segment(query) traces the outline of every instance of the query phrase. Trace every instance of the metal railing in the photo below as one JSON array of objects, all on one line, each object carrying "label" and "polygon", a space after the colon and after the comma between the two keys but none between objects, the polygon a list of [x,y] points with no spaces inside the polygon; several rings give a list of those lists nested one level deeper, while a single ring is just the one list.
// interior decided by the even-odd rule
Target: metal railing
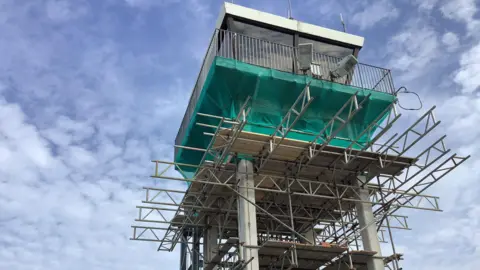
[{"label": "metal railing", "polygon": [[217,45],[219,46],[217,56],[234,59],[245,63],[279,70],[287,72],[294,72],[295,47],[276,43],[224,30],[220,30],[216,29],[214,39],[218,39]]},{"label": "metal railing", "polygon": [[392,94],[394,94],[395,89],[394,88],[393,81],[390,70],[360,63],[356,64],[352,70],[345,76],[336,78],[331,75],[330,71],[334,69],[336,65],[341,59],[336,57],[329,56],[314,52],[313,55],[313,60],[311,66],[311,72],[313,77],[324,80],[331,81],[359,88]]},{"label": "metal railing", "polygon": [[[229,31],[216,29],[213,35],[201,67],[200,72],[193,90],[183,119],[175,141],[175,145],[180,145],[195,109],[196,105],[212,64],[216,56],[233,59],[246,63],[263,67],[270,68],[286,72],[297,73],[296,62],[297,48],[291,46],[275,43]],[[314,78],[331,81],[359,88],[394,94],[394,86],[390,70],[360,63],[356,64],[354,69],[347,75],[343,77],[337,78],[332,77],[330,71],[342,59],[335,57],[329,56],[314,52],[311,67],[311,73]],[[178,150],[175,149],[175,156]]]}]

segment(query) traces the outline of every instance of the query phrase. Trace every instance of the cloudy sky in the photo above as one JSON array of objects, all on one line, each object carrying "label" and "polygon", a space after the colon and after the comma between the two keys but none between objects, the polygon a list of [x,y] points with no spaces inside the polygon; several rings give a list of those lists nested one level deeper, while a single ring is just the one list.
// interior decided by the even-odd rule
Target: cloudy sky
[{"label": "cloudy sky", "polygon": [[[136,211],[134,207],[142,197],[142,186],[152,184],[150,159],[171,159],[173,152],[172,144],[182,117],[221,4],[220,0],[0,0],[0,269],[93,269],[177,269],[177,253],[156,253],[156,244],[128,241]],[[360,0],[292,0],[293,16],[304,21],[336,29],[340,28],[338,13],[343,13],[349,32],[366,36],[366,43],[359,59],[363,62],[390,68],[394,71],[396,87],[404,85],[422,96],[426,107],[437,103],[437,116],[442,120],[441,131],[447,133],[449,146],[461,154],[475,153],[480,147],[480,97],[478,93],[480,82],[480,2],[473,0]],[[442,213],[422,213],[411,211],[410,225],[414,230],[399,234],[397,244],[405,254],[404,269],[478,269],[480,260],[480,159],[474,155],[463,168],[457,170],[428,193],[441,196]],[[287,0],[235,0],[240,4],[280,15],[287,15]]]}]

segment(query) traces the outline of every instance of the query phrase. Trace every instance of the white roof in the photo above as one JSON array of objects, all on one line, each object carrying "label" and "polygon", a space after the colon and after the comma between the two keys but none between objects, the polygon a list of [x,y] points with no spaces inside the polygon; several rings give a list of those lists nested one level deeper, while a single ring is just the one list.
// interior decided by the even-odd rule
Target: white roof
[{"label": "white roof", "polygon": [[330,40],[336,41],[341,43],[348,44],[358,47],[362,47],[364,43],[364,38],[359,36],[354,35],[322,27],[279,16],[249,8],[225,2],[221,9],[216,25],[216,28],[220,28],[226,14],[227,14],[270,25],[281,28],[291,30],[296,32],[303,33],[313,36],[319,37]]}]

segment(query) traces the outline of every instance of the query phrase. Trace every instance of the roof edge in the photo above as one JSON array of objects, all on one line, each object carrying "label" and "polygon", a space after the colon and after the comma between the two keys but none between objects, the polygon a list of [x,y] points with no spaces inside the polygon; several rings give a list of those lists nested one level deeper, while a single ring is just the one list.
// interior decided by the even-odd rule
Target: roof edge
[{"label": "roof edge", "polygon": [[365,41],[363,37],[335,30],[326,28],[292,19],[264,12],[234,4],[226,2],[221,7],[220,13],[216,24],[216,28],[220,28],[224,19],[227,14],[266,24],[277,27],[313,36],[315,36],[334,41],[362,48]]}]

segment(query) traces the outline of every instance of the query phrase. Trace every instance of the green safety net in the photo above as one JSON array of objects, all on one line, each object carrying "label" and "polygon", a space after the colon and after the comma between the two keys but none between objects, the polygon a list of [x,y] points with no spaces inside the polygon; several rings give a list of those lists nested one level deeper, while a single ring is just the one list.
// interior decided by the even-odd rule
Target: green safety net
[{"label": "green safety net", "polygon": [[[221,120],[197,115],[198,112],[234,119],[249,95],[252,101],[249,106],[251,109],[247,119],[248,123],[243,130],[271,136],[304,88],[310,81],[310,93],[314,100],[301,118],[292,129],[302,132],[289,131],[287,138],[305,141],[310,141],[314,139],[314,134],[318,134],[347,101],[358,91],[357,95],[359,103],[370,94],[363,107],[329,144],[335,146],[346,147],[380,115],[394,101],[395,96],[385,93],[364,89],[327,81],[314,79],[310,77],[252,65],[232,59],[216,57],[211,66],[188,127],[182,142],[183,146],[199,148],[207,148],[213,136],[205,136],[204,132],[213,133],[216,129],[197,125],[196,123],[201,123],[217,126]],[[205,153],[201,151],[189,150],[181,148],[177,153],[175,161],[179,163],[198,165]],[[196,171],[194,167],[182,166],[181,170],[185,178],[192,178]],[[365,135],[357,141],[361,144],[367,143],[370,138]],[[343,111],[348,114],[348,109]],[[345,113],[342,118],[347,118]]]}]

